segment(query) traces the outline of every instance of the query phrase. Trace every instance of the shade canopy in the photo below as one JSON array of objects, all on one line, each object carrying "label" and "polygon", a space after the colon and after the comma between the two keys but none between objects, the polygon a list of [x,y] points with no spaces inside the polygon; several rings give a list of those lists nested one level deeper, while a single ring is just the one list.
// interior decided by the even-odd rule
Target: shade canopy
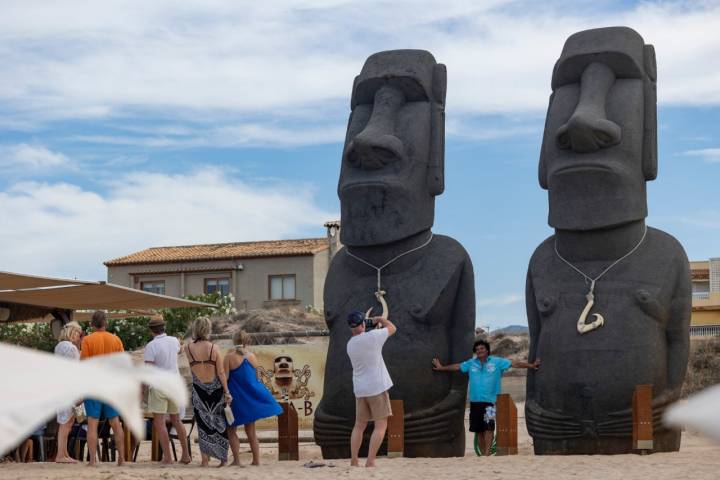
[{"label": "shade canopy", "polygon": [[5,272],[0,272],[0,290],[11,290],[35,288],[68,285],[92,284],[97,282],[90,282],[37,276]]},{"label": "shade canopy", "polygon": [[145,309],[214,307],[216,305],[152,293],[102,282],[90,282],[41,277],[4,272],[0,272],[0,302],[52,309],[79,310],[141,310]]}]

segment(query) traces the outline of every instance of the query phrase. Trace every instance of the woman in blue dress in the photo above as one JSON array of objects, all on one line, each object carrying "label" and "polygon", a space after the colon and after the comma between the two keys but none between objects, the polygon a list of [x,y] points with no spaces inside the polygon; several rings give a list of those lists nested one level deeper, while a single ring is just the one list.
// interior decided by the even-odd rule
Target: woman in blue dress
[{"label": "woman in blue dress", "polygon": [[233,399],[231,406],[234,418],[234,422],[228,428],[228,437],[234,458],[233,465],[240,466],[239,441],[237,434],[237,427],[243,425],[252,450],[252,465],[259,465],[260,456],[258,440],[255,427],[255,421],[265,418],[279,415],[283,410],[272,395],[258,378],[256,369],[257,365],[256,356],[245,348],[249,343],[250,337],[245,331],[239,330],[233,337],[235,348],[225,356],[225,369],[228,373],[228,386]]}]

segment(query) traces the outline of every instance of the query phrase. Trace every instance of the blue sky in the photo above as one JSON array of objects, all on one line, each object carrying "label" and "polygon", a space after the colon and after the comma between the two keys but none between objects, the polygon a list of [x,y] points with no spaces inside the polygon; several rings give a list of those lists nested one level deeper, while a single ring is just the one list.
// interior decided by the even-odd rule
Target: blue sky
[{"label": "blue sky", "polygon": [[656,48],[658,63],[660,173],[649,186],[649,224],[675,234],[693,260],[720,256],[720,207],[718,201],[720,169],[720,2],[486,1],[481,2],[435,1],[357,2],[334,0],[296,2],[156,1],[51,2],[5,0],[0,21],[0,178],[1,270],[103,280],[102,261],[150,246],[323,236],[323,221],[340,217],[336,186],[352,81],[368,54],[392,48],[429,49],[448,69],[446,193],[437,200],[435,231],[457,238],[471,254],[476,272],[477,323],[494,327],[525,323],[523,294],[526,265],[534,248],[548,235],[546,194],[537,184],[537,162],[552,69],[567,35],[590,27],[630,25]]}]

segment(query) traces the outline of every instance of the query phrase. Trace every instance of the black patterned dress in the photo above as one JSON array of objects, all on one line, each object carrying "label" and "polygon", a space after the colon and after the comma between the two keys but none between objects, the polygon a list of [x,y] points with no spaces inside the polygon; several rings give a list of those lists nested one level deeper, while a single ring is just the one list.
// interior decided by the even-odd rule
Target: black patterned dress
[{"label": "black patterned dress", "polygon": [[[193,383],[192,398],[195,420],[198,427],[198,439],[201,452],[224,462],[227,462],[229,445],[227,437],[227,423],[224,413],[225,401],[223,387],[217,375],[210,383],[203,383],[193,372],[192,377]],[[188,348],[192,366],[198,364],[214,364],[213,360],[196,361]]]}]

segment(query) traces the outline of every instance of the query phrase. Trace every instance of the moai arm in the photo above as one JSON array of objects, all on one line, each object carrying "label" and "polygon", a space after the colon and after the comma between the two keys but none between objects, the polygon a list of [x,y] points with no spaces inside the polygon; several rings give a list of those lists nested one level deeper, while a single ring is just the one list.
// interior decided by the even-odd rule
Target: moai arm
[{"label": "moai arm", "polygon": [[[457,291],[449,324],[451,331],[449,338],[450,342],[448,364],[459,363],[465,360],[470,355],[474,333],[475,309],[474,277],[472,264],[467,254],[461,267],[460,278],[457,285]],[[413,434],[417,429],[419,434],[430,425],[438,427],[444,422],[448,422],[459,412],[464,412],[467,387],[467,376],[459,372],[451,372],[451,383],[449,391],[445,398],[432,407],[407,414],[406,419],[405,436],[406,440],[413,438]],[[428,371],[432,372],[429,365]]]},{"label": "moai arm", "polygon": [[[528,362],[534,362],[537,358],[537,346],[539,338],[541,326],[540,321],[540,316],[537,308],[534,289],[531,276],[531,267],[529,267],[526,278],[526,289],[525,293],[527,318],[529,331],[530,342],[528,358]],[[526,397],[530,400],[534,399],[534,379],[535,375],[534,371],[529,370],[527,374],[526,391]]]},{"label": "moai arm", "polygon": [[684,253],[679,258],[675,286],[670,311],[670,316],[666,329],[668,378],[666,391],[662,393],[659,400],[673,401],[679,398],[685,377],[689,353],[689,328],[691,313],[691,302],[692,298],[691,275],[687,258]]}]

